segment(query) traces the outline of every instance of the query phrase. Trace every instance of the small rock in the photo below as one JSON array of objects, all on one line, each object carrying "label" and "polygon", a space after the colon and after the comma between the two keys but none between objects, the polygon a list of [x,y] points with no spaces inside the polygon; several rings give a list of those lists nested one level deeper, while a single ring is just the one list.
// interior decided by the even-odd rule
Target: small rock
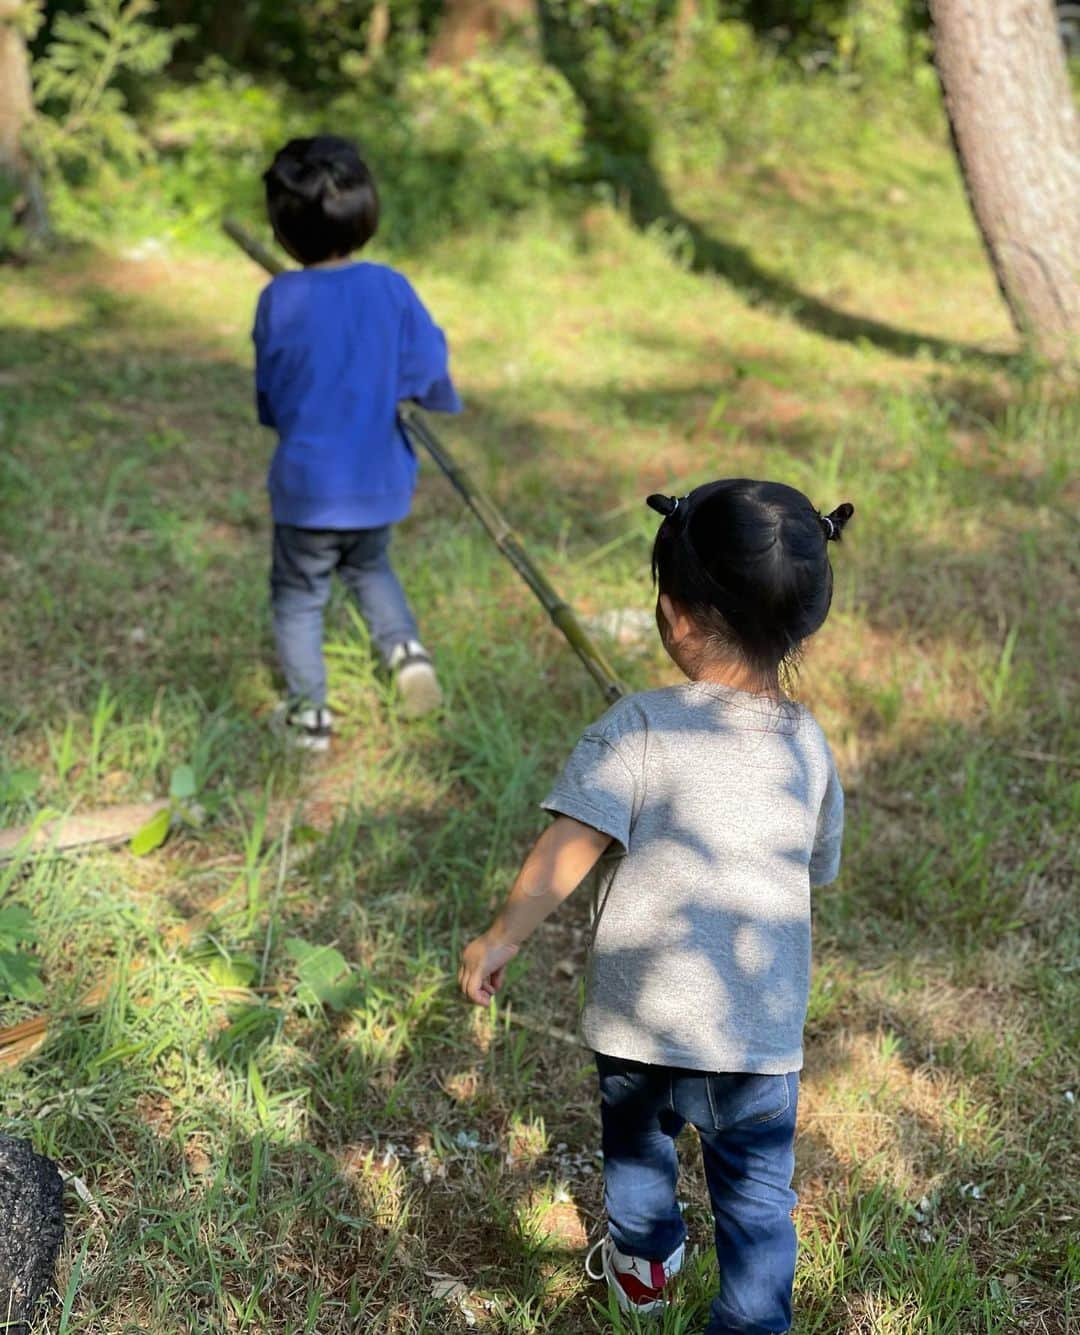
[{"label": "small rock", "polygon": [[627,649],[642,650],[650,648],[657,639],[657,630],[654,612],[638,608],[619,608],[582,618],[582,623],[589,632],[606,638]]},{"label": "small rock", "polygon": [[212,1173],[212,1163],[210,1157],[202,1147],[194,1143],[190,1143],[185,1149],[185,1157],[189,1171],[196,1178],[206,1178]]},{"label": "small rock", "polygon": [[122,253],[124,258],[138,262],[167,255],[168,248],[165,242],[160,238],[148,237],[125,249]]}]

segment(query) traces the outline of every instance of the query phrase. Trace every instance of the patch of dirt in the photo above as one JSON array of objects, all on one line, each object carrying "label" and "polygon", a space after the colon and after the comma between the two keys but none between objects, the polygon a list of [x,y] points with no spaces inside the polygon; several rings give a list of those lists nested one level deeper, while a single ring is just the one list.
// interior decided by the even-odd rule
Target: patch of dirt
[{"label": "patch of dirt", "polygon": [[589,1239],[586,1226],[576,1205],[570,1199],[540,1206],[533,1214],[535,1227],[538,1232],[569,1250],[582,1251],[587,1247]]}]

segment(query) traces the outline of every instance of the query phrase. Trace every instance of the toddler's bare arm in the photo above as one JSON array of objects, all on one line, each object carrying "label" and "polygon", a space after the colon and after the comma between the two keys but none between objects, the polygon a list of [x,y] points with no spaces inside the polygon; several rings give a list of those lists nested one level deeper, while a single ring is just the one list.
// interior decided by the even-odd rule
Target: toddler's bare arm
[{"label": "toddler's bare arm", "polygon": [[478,1005],[487,1005],[502,983],[506,966],[537,926],[576,889],[611,842],[611,837],[568,816],[558,816],[538,840],[524,862],[505,905],[487,931],[466,947],[459,970],[459,984],[465,996]]}]

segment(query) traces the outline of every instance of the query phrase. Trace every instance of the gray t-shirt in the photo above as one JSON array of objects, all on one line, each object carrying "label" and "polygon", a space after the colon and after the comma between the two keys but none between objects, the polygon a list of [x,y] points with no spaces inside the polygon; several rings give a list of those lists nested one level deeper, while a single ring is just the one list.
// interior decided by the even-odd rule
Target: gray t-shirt
[{"label": "gray t-shirt", "polygon": [[588,1047],[610,1055],[647,1063],[718,1072],[786,1073],[800,1069],[810,970],[810,887],[832,881],[838,875],[843,821],[843,793],[824,733],[805,708],[709,683],[692,683],[633,695],[617,703],[582,737],[543,806],[596,828],[616,840],[600,862],[582,1029]]}]

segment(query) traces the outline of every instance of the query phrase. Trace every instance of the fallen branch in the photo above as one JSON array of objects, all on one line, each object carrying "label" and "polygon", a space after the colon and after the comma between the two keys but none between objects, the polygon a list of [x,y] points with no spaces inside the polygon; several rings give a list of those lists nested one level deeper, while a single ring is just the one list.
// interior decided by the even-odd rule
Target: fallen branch
[{"label": "fallen branch", "polygon": [[80,814],[61,816],[53,820],[0,830],[0,862],[9,861],[18,854],[51,855],[85,847],[114,845],[126,842],[150,820],[170,804],[166,799],[152,802],[123,805]]},{"label": "fallen branch", "polygon": [[1018,749],[1012,753],[1019,758],[1051,764],[1056,764],[1071,769],[1080,768],[1080,758],[1074,758],[1038,750]]},{"label": "fallen branch", "polygon": [[508,1023],[561,1043],[582,1049],[583,1045],[575,1035],[559,1028],[549,1026],[521,1015],[508,1008],[502,1012],[500,1017]]}]

